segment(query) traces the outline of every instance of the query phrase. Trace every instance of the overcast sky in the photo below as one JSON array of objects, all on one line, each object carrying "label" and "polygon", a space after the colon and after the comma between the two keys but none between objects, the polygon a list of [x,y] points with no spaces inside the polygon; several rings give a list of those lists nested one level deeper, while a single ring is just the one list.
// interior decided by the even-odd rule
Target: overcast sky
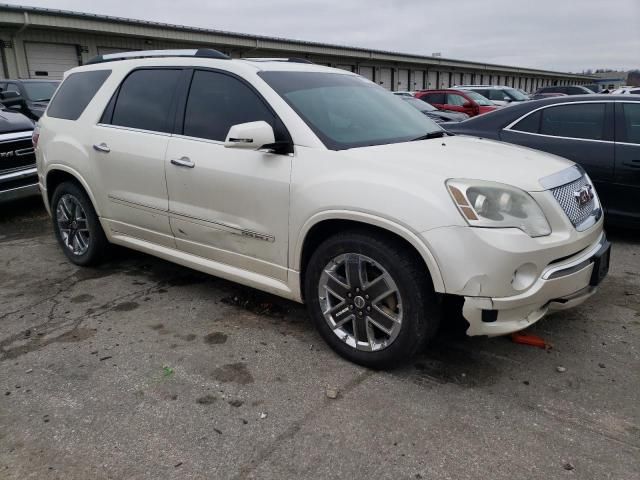
[{"label": "overcast sky", "polygon": [[79,0],[1,0],[7,3],[78,11],[239,32],[428,55],[440,51],[443,57],[565,71],[581,71],[588,68],[640,68],[640,0],[299,0],[102,0],[98,2]]}]

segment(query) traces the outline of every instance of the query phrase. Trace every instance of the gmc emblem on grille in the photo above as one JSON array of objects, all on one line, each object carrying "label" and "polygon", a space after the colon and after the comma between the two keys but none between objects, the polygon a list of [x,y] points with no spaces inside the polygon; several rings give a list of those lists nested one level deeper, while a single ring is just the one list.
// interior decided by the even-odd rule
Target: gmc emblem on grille
[{"label": "gmc emblem on grille", "polygon": [[15,156],[23,156],[28,155],[34,153],[34,148],[30,147],[30,148],[19,149],[14,151],[0,152],[0,158],[11,158]]},{"label": "gmc emblem on grille", "polygon": [[582,207],[589,203],[594,197],[594,193],[593,193],[591,185],[584,185],[578,190],[573,192],[575,198],[579,206]]}]

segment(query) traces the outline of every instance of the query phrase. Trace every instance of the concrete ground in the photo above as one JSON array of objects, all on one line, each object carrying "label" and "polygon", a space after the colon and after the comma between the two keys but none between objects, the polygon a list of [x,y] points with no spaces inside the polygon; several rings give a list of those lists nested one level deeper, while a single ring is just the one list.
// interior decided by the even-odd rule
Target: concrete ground
[{"label": "concrete ground", "polygon": [[[614,244],[611,272],[594,298],[579,308],[546,318],[530,329],[554,346],[549,350],[515,344],[508,338],[455,340],[444,335],[407,367],[387,372],[372,372],[337,358],[312,329],[301,306],[125,249],[100,268],[83,270],[68,263],[54,240],[49,221],[38,200],[0,206],[0,479],[330,478],[455,479],[640,479],[640,233],[609,232]],[[327,398],[327,386],[340,390],[337,399]]]}]

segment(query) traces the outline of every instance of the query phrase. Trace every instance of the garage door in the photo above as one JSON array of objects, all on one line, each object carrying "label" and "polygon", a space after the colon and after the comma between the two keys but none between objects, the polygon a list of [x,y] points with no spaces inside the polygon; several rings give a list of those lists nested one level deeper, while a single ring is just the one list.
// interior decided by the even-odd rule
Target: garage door
[{"label": "garage door", "polygon": [[345,70],[351,72],[353,71],[353,67],[350,65],[338,64],[337,63],[336,68]]},{"label": "garage door", "polygon": [[372,81],[374,80],[374,71],[373,67],[364,66],[360,66],[359,69],[359,74],[364,77]]},{"label": "garage door", "polygon": [[406,91],[409,90],[409,70],[407,69],[399,69],[398,72],[398,78],[396,83],[397,85],[396,90],[402,91]]},{"label": "garage door", "polygon": [[413,81],[410,90],[415,91],[421,90],[424,89],[424,72],[422,71],[413,71]]},{"label": "garage door", "polygon": [[390,91],[392,88],[392,70],[389,68],[380,68],[380,75],[379,84]]},{"label": "garage door", "polygon": [[25,49],[29,75],[30,78],[62,79],[64,71],[79,65],[77,49],[74,45],[26,42]]}]

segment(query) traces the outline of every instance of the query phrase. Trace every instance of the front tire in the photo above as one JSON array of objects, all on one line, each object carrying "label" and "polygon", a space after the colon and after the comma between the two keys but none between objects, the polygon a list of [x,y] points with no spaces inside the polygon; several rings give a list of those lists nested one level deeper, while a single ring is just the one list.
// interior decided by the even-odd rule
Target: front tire
[{"label": "front tire", "polygon": [[51,207],[54,231],[59,244],[69,260],[76,265],[85,266],[95,265],[101,261],[106,251],[108,243],[97,214],[86,192],[76,184],[72,182],[63,182],[55,190],[52,197]]},{"label": "front tire", "polygon": [[388,368],[404,362],[413,356],[422,345],[435,334],[441,318],[441,307],[422,260],[415,252],[393,238],[364,231],[354,230],[333,236],[323,242],[312,255],[307,266],[305,276],[305,298],[311,318],[322,337],[338,354],[355,363],[372,368]]}]

